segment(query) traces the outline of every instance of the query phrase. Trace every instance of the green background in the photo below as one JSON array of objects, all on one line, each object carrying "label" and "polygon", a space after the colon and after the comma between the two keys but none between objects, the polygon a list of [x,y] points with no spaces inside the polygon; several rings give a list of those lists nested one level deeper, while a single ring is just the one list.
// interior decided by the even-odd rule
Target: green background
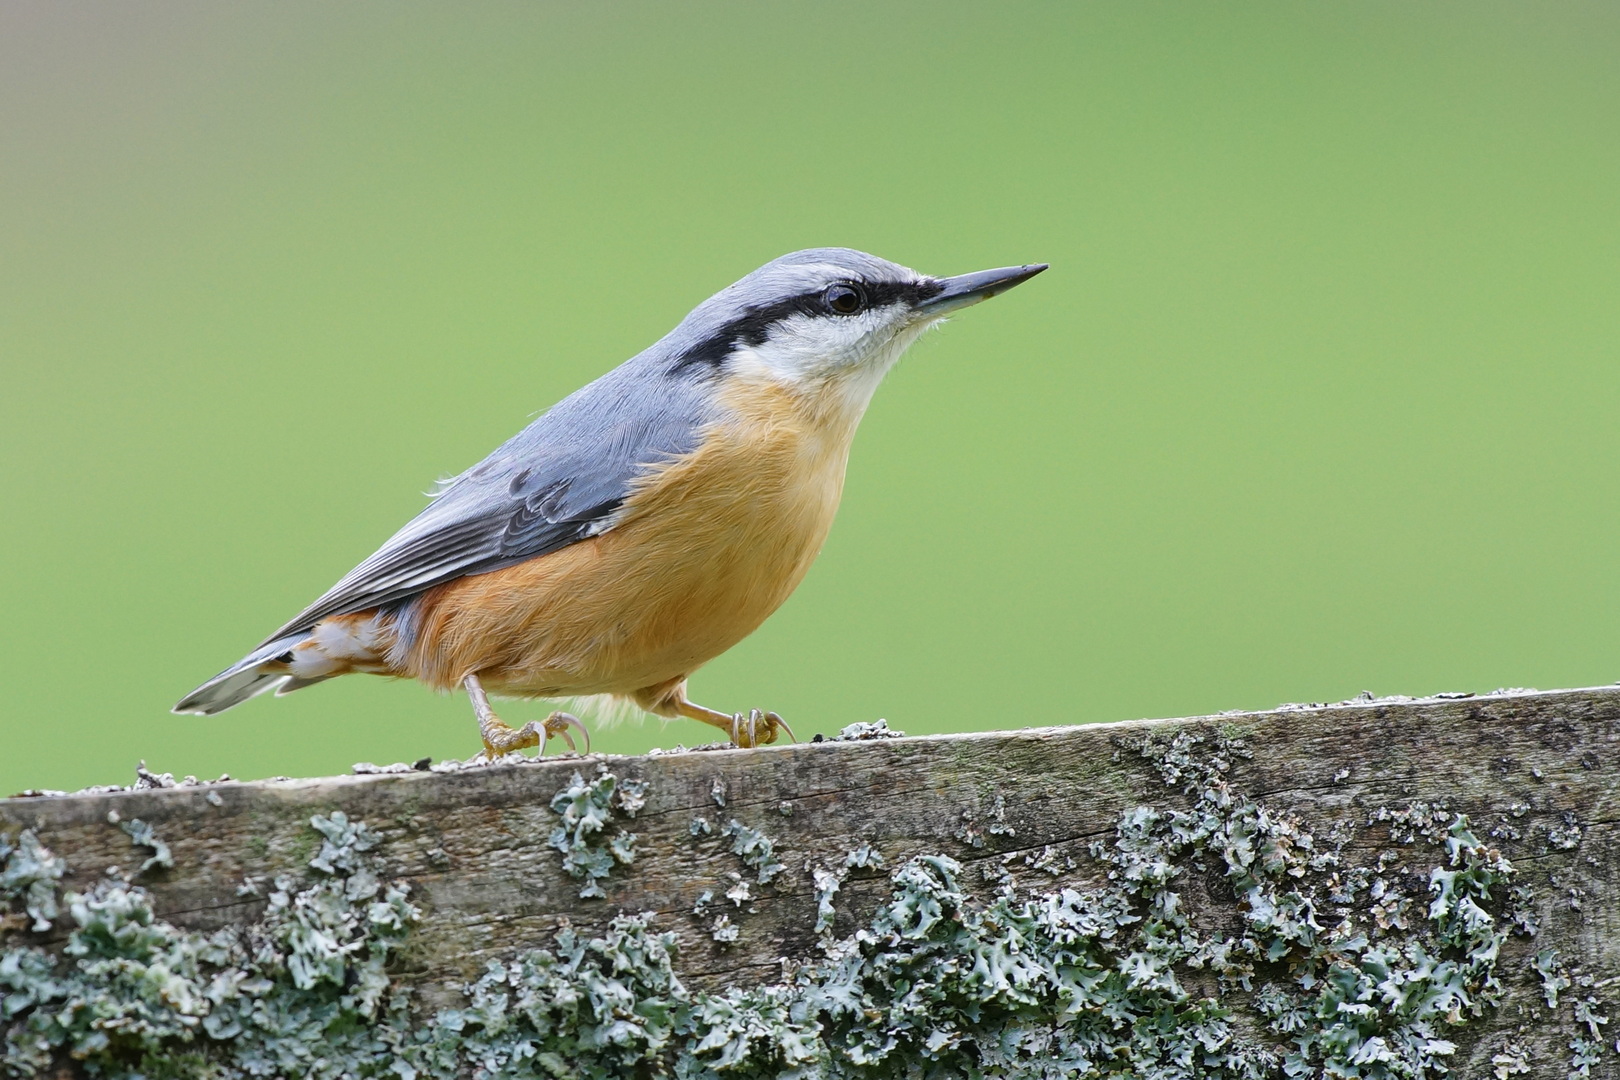
[{"label": "green background", "polygon": [[[419,508],[433,479],[468,466],[545,406],[658,338],[696,302],[772,256],[807,245],[850,244],[940,275],[1041,259],[1053,269],[922,341],[881,390],[856,443],[843,510],[821,561],[781,613],[694,679],[695,698],[718,708],[778,708],[806,735],[881,716],[913,733],[1176,715],[1377,693],[1599,684],[1620,677],[1620,426],[1620,6],[1595,4],[649,5],[434,4],[80,5],[44,0],[0,9],[0,791],[128,780],[137,758],[174,773],[304,774],[478,749],[466,700],[359,676],[206,720],[165,710],[319,593]],[[650,721],[603,731],[597,746],[621,752],[708,739],[707,728]],[[542,715],[539,704],[508,704],[509,719]]]}]

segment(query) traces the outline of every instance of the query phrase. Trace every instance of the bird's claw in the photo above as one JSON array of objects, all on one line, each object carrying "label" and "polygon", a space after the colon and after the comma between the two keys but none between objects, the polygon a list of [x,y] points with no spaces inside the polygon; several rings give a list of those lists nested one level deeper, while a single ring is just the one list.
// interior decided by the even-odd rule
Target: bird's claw
[{"label": "bird's claw", "polygon": [[579,718],[569,713],[558,711],[552,713],[543,724],[546,737],[561,736],[573,754],[579,752],[568,728],[577,730],[584,742],[586,755],[591,754],[591,744],[589,731]]},{"label": "bird's claw", "polygon": [[786,731],[790,741],[797,741],[791,727],[776,713],[753,709],[747,714],[733,714],[730,730],[731,740],[734,745],[741,748],[751,748],[776,742],[780,729]]},{"label": "bird's claw", "polygon": [[553,713],[543,722],[530,721],[516,730],[496,719],[480,725],[484,747],[481,756],[487,761],[494,761],[507,754],[531,747],[540,747],[539,756],[544,756],[544,743],[552,737],[561,736],[571,752],[577,754],[578,749],[569,730],[573,728],[579,732],[584,741],[586,754],[590,754],[590,738],[588,730],[578,718],[568,713],[559,711]]}]

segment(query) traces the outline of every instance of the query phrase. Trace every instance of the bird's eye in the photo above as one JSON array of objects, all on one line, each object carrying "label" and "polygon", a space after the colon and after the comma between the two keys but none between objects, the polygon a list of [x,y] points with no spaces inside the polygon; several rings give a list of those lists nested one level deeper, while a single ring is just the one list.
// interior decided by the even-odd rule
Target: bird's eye
[{"label": "bird's eye", "polygon": [[858,286],[847,284],[835,284],[827,288],[823,295],[824,303],[831,312],[842,315],[856,314],[865,307],[866,299],[864,294]]}]

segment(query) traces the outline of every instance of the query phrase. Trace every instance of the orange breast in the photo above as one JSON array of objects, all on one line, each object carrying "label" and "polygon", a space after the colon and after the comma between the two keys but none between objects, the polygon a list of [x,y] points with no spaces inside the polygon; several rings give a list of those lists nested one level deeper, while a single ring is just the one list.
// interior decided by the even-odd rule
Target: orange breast
[{"label": "orange breast", "polygon": [[424,595],[410,674],[447,689],[474,672],[492,690],[526,697],[630,692],[688,674],[754,631],[795,589],[822,546],[838,506],[855,418],[820,415],[796,395],[770,384],[735,385],[723,398],[729,418],[710,427],[698,449],[644,479],[626,502],[621,524],[602,535],[507,569],[450,582]]}]

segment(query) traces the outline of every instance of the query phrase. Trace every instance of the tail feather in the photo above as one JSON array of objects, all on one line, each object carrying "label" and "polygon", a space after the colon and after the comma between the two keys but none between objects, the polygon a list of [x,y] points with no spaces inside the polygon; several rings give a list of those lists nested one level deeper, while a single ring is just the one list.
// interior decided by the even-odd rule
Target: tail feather
[{"label": "tail feather", "polygon": [[[258,695],[280,687],[287,693],[313,680],[294,680],[284,665],[275,662],[275,658],[309,637],[309,632],[305,631],[276,639],[263,645],[197,688],[173,707],[172,712],[179,714],[215,715]],[[275,670],[266,670],[267,664],[275,664]],[[283,686],[291,681],[298,684],[289,688]]]}]

